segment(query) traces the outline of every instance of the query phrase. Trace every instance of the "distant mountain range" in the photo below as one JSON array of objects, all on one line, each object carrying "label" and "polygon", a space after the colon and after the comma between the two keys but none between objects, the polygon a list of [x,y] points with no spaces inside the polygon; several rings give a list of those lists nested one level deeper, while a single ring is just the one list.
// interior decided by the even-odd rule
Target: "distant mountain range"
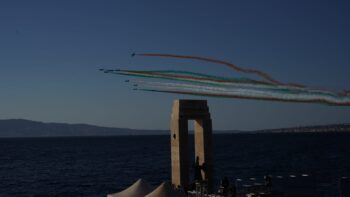
[{"label": "distant mountain range", "polygon": [[103,127],[85,124],[77,124],[55,123],[47,123],[35,121],[20,119],[10,119],[6,120],[0,120],[0,137],[53,137],[76,136],[105,136],[128,135],[144,135],[167,134],[169,131],[161,130],[140,130],[124,128],[119,128]]},{"label": "distant mountain range", "polygon": [[[107,136],[130,135],[165,135],[169,134],[169,130],[142,130],[123,128],[118,128],[104,127],[85,124],[77,124],[55,123],[47,123],[35,121],[20,119],[9,119],[7,120],[0,120],[0,138],[9,137],[53,137],[76,136]],[[216,133],[243,133],[241,132],[250,133],[270,133],[293,132],[350,132],[350,124],[333,124],[335,125],[312,126],[304,127],[286,128],[266,130],[250,131],[232,131],[228,130],[224,131],[216,131]]]},{"label": "distant mountain range", "polygon": [[262,130],[254,131],[258,133],[264,132],[273,133],[289,133],[308,132],[318,132],[316,133],[323,132],[350,132],[350,124],[329,124],[331,125],[326,125],[308,126],[298,127],[286,128],[272,129],[266,130]]}]

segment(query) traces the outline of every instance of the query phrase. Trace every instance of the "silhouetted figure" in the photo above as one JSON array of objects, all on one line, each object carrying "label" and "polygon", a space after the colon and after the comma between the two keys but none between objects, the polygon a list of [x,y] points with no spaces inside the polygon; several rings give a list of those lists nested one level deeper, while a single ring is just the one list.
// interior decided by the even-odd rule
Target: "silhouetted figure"
[{"label": "silhouetted figure", "polygon": [[268,175],[266,175],[265,177],[264,175],[265,183],[266,188],[267,186],[268,191],[271,191],[272,185],[272,177]]},{"label": "silhouetted figure", "polygon": [[228,178],[226,176],[222,179],[221,184],[222,189],[223,187],[223,195],[226,196],[227,196],[228,192],[228,189],[230,184]]},{"label": "silhouetted figure", "polygon": [[231,184],[230,187],[229,191],[230,189],[229,194],[230,194],[229,197],[236,197],[236,188],[235,184]]},{"label": "silhouetted figure", "polygon": [[202,168],[202,167],[199,163],[199,158],[197,155],[194,167],[194,175],[195,181],[201,182],[203,179],[201,172]]}]

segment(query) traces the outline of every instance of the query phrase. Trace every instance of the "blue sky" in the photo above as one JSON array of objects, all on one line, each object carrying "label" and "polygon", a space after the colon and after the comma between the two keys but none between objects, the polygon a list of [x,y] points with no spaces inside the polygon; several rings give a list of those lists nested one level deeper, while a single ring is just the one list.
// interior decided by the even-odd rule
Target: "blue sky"
[{"label": "blue sky", "polygon": [[316,104],[305,104],[200,97],[133,91],[123,81],[128,78],[100,73],[97,69],[102,68],[154,69],[180,69],[226,76],[235,76],[234,72],[222,66],[200,62],[140,57],[134,58],[129,57],[132,52],[147,53],[169,53],[208,56],[232,62],[243,67],[263,70],[280,81],[301,83],[315,87],[322,87],[334,90],[350,89],[350,22],[350,4],[346,1],[206,1],[74,1],[25,1],[9,0],[0,2],[0,112],[0,119],[23,118],[48,122],[88,123],[97,125],[147,129],[167,129],[169,125],[172,101],[179,98],[207,99],[212,115],[214,129],[248,130],[306,125],[350,122],[350,107],[334,107]]}]

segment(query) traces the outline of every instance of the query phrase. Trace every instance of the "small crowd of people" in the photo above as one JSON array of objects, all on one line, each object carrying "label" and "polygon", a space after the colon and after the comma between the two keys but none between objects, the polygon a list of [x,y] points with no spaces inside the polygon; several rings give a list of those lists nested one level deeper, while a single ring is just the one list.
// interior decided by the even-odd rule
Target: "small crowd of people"
[{"label": "small crowd of people", "polygon": [[218,192],[219,194],[225,197],[235,197],[236,195],[236,185],[234,184],[230,184],[229,179],[226,177],[225,177],[221,180],[220,185]]},{"label": "small crowd of people", "polygon": [[[224,177],[220,182],[220,186],[218,192],[221,195],[225,197],[235,197],[236,195],[236,185],[235,183],[231,184],[230,183],[228,178],[226,177]],[[266,192],[271,192],[272,184],[272,177],[268,175],[264,176],[264,185],[266,189],[265,193]]]},{"label": "small crowd of people", "polygon": [[[181,191],[187,193],[187,191],[191,190],[193,191],[198,190],[198,186],[202,187],[200,192],[204,192],[205,191],[206,183],[205,176],[203,179],[202,172],[202,171],[206,172],[206,165],[204,162],[201,166],[199,162],[199,157],[196,157],[196,160],[193,166],[194,170],[194,182],[188,187],[180,187],[176,188],[176,190]],[[225,176],[220,182],[219,191],[218,189],[218,194],[225,197],[236,197],[236,193],[237,188],[236,187],[236,183],[230,183],[229,179]],[[265,185],[267,191],[269,192],[271,191],[272,183],[272,177],[268,175],[264,176],[264,187]]]}]

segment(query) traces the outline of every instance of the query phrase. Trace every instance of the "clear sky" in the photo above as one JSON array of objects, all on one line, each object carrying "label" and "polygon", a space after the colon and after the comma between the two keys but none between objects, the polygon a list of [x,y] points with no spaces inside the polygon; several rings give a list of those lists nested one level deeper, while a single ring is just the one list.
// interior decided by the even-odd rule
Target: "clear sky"
[{"label": "clear sky", "polygon": [[169,53],[208,56],[232,62],[243,67],[263,70],[280,81],[303,83],[311,86],[328,88],[334,90],[350,89],[350,1],[298,1],[294,0],[220,1],[144,1],[120,0],[116,1],[64,0],[55,1],[51,0],[34,1],[2,0],[0,6],[0,119],[21,118],[50,122],[85,123],[108,126],[148,129],[168,129],[169,125],[172,100],[180,98],[208,99],[215,129],[250,130],[293,126],[350,122],[350,107],[334,107],[317,104],[306,104],[198,97],[179,95],[133,91],[123,81],[129,78],[100,73],[97,69],[102,68],[156,69],[180,69],[227,76],[234,75],[232,71],[222,66],[199,62],[141,57],[131,58],[131,52],[148,53]]}]

